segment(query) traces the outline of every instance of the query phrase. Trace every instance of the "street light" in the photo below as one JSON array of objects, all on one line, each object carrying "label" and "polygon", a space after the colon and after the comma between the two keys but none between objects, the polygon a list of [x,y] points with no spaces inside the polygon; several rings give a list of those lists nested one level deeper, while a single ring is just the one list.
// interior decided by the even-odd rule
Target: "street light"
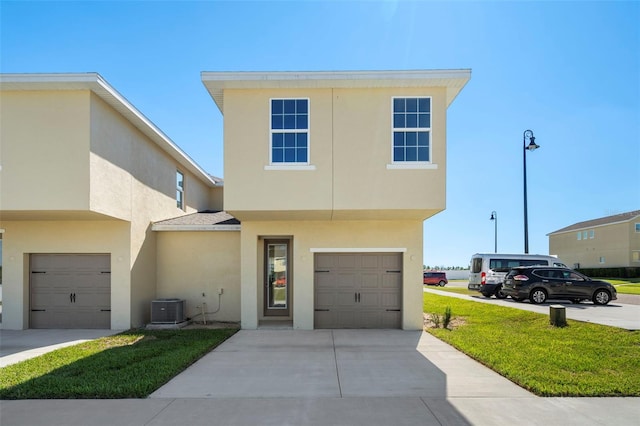
[{"label": "street light", "polygon": [[[524,146],[523,153],[523,159],[524,203],[524,253],[527,254],[529,253],[528,244],[528,223],[527,200],[527,185],[526,162],[526,151],[533,151],[541,146],[535,144],[535,138],[531,130],[525,130],[523,134],[523,142]],[[529,144],[527,146],[527,138],[530,140]]]},{"label": "street light", "polygon": [[494,224],[494,250],[496,254],[497,252],[497,221],[498,223],[497,213],[496,211],[492,211],[490,219],[491,221],[495,221]]}]

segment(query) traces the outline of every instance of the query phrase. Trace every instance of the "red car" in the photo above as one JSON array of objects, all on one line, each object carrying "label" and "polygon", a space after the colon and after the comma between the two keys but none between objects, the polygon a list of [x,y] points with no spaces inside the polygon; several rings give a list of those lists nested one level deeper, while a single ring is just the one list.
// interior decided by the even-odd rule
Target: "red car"
[{"label": "red car", "polygon": [[445,286],[448,282],[446,275],[446,273],[442,272],[423,272],[423,285],[436,285],[441,287]]}]

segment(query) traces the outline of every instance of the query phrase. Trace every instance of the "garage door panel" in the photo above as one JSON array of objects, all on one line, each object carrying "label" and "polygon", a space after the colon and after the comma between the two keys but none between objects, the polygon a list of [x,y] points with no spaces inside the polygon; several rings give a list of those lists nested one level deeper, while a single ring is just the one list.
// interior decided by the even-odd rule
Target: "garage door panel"
[{"label": "garage door panel", "polygon": [[380,286],[380,275],[376,273],[364,272],[361,275],[361,289],[378,289]]},{"label": "garage door panel", "polygon": [[380,306],[380,294],[376,292],[361,292],[359,301],[360,305],[363,309]]},{"label": "garage door panel", "polygon": [[110,328],[111,287],[110,270],[110,255],[78,254],[31,254],[30,259],[30,328]]},{"label": "garage door panel", "polygon": [[397,311],[386,311],[382,313],[381,318],[381,328],[401,328],[401,311],[399,310]]},{"label": "garage door panel", "polygon": [[339,288],[353,288],[359,284],[360,278],[356,272],[347,272],[343,273],[334,274],[335,286]]},{"label": "garage door panel", "polygon": [[400,309],[401,305],[400,295],[396,293],[382,293],[380,296],[380,306],[385,309]]},{"label": "garage door panel", "polygon": [[385,289],[394,289],[399,290],[402,285],[402,274],[385,274],[381,277],[382,279],[382,283],[381,287]]},{"label": "garage door panel", "polygon": [[361,263],[361,268],[364,269],[379,269],[380,265],[380,259],[378,255],[362,255],[361,257],[360,255]]},{"label": "garage door panel", "polygon": [[402,263],[402,254],[396,253],[387,254],[377,253],[317,253],[315,257],[314,306],[316,310],[314,317],[314,328],[401,328]]},{"label": "garage door panel", "polygon": [[359,260],[355,256],[349,255],[333,255],[333,266],[334,266],[340,269],[356,269],[358,265],[357,261]]}]

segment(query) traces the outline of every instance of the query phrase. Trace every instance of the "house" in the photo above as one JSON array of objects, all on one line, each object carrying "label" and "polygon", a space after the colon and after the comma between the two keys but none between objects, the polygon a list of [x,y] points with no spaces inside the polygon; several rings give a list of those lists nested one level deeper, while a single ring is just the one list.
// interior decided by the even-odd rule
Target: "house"
[{"label": "house", "polygon": [[573,265],[577,268],[635,267],[640,267],[640,209],[630,212],[608,216],[600,218],[576,223],[548,234],[549,240],[549,252],[557,255],[569,265]]},{"label": "house", "polygon": [[446,147],[446,110],[470,77],[470,70],[441,71],[342,72],[202,72],[202,80],[224,117],[225,210],[241,221],[241,257],[240,279],[242,327],[255,328],[264,323],[285,321],[300,329],[329,328],[422,328],[422,221],[445,209]]},{"label": "house", "polygon": [[[101,328],[126,329],[149,322],[150,301],[164,294],[163,257],[167,238],[151,229],[154,222],[222,207],[222,182],[206,173],[139,111],[97,74],[5,74],[0,76],[0,165],[0,227],[2,235],[3,299],[3,329],[41,328]],[[230,246],[210,249],[223,253],[235,250]],[[209,263],[220,264],[213,255]]]},{"label": "house", "polygon": [[422,221],[445,209],[446,145],[446,109],[471,77],[469,70],[345,72],[202,73],[202,80],[224,117],[224,182],[207,174],[152,123],[97,74],[7,74],[0,76],[1,137],[0,216],[4,294],[3,329],[85,327],[124,329],[150,322],[150,301],[160,298],[185,298],[187,314],[222,321],[240,321],[243,329],[282,324],[299,329],[330,328],[422,328]]}]

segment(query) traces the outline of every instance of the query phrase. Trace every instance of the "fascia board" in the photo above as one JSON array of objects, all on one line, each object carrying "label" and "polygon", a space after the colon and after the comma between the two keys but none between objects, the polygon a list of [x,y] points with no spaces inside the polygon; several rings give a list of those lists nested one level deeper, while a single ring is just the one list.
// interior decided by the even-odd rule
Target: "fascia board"
[{"label": "fascia board", "polygon": [[344,88],[445,87],[447,91],[447,107],[471,78],[471,69],[456,69],[454,70],[421,70],[399,71],[334,71],[298,72],[201,72],[201,79],[206,88],[220,110],[224,115],[224,89],[260,89],[283,88]]}]

